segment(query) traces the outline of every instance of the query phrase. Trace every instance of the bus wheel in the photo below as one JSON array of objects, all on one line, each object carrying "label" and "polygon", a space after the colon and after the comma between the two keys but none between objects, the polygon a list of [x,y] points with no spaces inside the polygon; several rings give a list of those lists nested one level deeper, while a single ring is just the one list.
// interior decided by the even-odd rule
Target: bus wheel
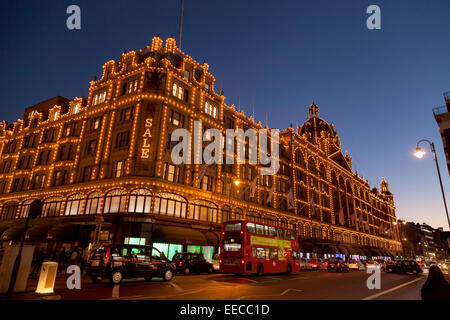
[{"label": "bus wheel", "polygon": [[257,275],[260,276],[264,274],[264,268],[262,264],[260,262],[257,266]]},{"label": "bus wheel", "polygon": [[291,264],[288,264],[287,267],[286,274],[288,275],[292,273],[292,269]]}]

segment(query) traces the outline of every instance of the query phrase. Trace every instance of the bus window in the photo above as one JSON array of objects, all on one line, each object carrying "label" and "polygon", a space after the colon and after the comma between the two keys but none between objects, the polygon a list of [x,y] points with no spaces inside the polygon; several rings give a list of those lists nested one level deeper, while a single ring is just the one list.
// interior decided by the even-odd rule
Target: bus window
[{"label": "bus window", "polygon": [[264,231],[264,226],[262,225],[257,224],[255,225],[256,229],[256,233],[260,235],[264,235],[265,234]]},{"label": "bus window", "polygon": [[255,226],[255,224],[253,223],[247,223],[247,232],[250,233],[254,233],[252,234],[256,233]]},{"label": "bus window", "polygon": [[274,248],[270,248],[269,251],[270,249],[269,254],[269,259],[279,260],[278,259],[278,250]]},{"label": "bus window", "polygon": [[300,260],[300,256],[298,252],[297,251],[293,251],[293,259],[296,260]]},{"label": "bus window", "polygon": [[223,241],[223,245],[224,251],[239,251],[241,248],[241,239],[227,239]]},{"label": "bus window", "polygon": [[268,230],[268,235],[274,237],[277,235],[276,230],[276,229],[277,228],[273,227],[270,226]]},{"label": "bus window", "polygon": [[228,223],[230,224],[225,224],[225,231],[240,231],[241,229],[241,223]]},{"label": "bus window", "polygon": [[266,259],[268,256],[266,252],[266,248],[253,248],[253,253],[255,258],[262,259]]},{"label": "bus window", "polygon": [[284,237],[284,233],[282,229],[277,229],[277,234],[278,238],[283,238]]}]

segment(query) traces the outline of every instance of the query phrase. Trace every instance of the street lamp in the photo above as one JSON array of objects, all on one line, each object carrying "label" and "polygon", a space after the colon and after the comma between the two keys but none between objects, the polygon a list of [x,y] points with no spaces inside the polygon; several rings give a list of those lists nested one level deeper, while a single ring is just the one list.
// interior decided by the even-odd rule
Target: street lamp
[{"label": "street lamp", "polygon": [[416,147],[415,156],[420,159],[425,155],[425,151],[418,145],[422,142],[427,142],[430,146],[431,151],[433,154],[436,165],[439,180],[445,209],[449,227],[450,229],[450,220],[447,207],[445,195],[444,191],[438,163],[438,161],[435,149],[434,143],[426,139],[421,139],[423,140],[419,140]]}]

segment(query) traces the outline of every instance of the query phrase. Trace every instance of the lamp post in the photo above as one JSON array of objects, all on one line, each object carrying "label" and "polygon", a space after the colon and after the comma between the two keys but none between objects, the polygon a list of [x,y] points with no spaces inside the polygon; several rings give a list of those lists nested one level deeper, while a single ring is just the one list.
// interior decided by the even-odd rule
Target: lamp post
[{"label": "lamp post", "polygon": [[418,145],[422,142],[427,142],[430,146],[431,151],[433,154],[436,165],[439,180],[443,199],[445,209],[449,227],[450,229],[450,220],[448,212],[446,200],[444,191],[438,163],[438,161],[435,149],[434,143],[426,139],[423,139],[418,141],[415,153],[415,156],[420,159],[425,155],[425,151]]}]

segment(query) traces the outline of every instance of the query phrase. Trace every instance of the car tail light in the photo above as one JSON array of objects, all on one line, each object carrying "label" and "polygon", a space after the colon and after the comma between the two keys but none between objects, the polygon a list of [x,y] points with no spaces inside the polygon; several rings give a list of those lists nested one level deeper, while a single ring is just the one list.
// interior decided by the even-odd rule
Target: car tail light
[{"label": "car tail light", "polygon": [[219,261],[220,265],[223,261],[221,258]]},{"label": "car tail light", "polygon": [[340,263],[337,263],[337,267],[341,266],[340,265]]},{"label": "car tail light", "polygon": [[178,264],[179,266],[180,268],[183,264],[182,260],[181,262],[180,260]]}]

